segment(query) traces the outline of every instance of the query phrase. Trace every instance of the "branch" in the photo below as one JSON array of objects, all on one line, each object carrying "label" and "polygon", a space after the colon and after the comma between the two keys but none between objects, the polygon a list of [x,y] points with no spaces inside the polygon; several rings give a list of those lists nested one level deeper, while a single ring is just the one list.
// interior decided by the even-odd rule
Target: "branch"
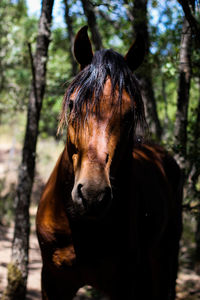
[{"label": "branch", "polygon": [[182,207],[183,211],[188,211],[192,212],[192,211],[196,210],[200,211],[200,205],[198,204],[194,206],[192,206],[189,204],[183,204]]},{"label": "branch", "polygon": [[185,16],[190,25],[192,31],[195,36],[196,41],[200,46],[200,25],[194,16],[192,12],[190,7],[189,2],[188,0],[178,0],[178,1],[181,5],[183,9]]},{"label": "branch", "polygon": [[103,11],[99,9],[97,9],[98,12],[100,16],[104,19],[109,23],[112,24],[115,29],[118,30],[120,29],[120,24],[111,19],[108,14],[107,14]]}]

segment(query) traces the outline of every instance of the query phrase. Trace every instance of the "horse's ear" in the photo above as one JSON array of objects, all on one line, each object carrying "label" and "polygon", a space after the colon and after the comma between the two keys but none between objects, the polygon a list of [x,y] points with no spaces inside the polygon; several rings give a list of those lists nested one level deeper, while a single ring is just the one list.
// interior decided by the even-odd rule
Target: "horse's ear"
[{"label": "horse's ear", "polygon": [[74,47],[74,55],[78,63],[80,64],[81,70],[91,63],[93,56],[92,48],[90,40],[87,33],[88,26],[85,26],[80,29],[75,38]]},{"label": "horse's ear", "polygon": [[132,71],[135,71],[142,63],[144,59],[145,53],[145,45],[144,38],[140,35],[138,34],[134,43],[133,44],[130,48],[128,52],[125,57],[125,59],[129,67]]}]

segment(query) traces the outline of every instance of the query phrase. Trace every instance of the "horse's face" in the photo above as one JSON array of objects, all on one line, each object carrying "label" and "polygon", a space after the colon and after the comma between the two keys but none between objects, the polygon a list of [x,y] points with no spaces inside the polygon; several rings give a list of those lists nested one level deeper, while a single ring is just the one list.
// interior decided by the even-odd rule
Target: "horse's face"
[{"label": "horse's face", "polygon": [[121,136],[128,136],[132,124],[131,117],[132,112],[131,101],[125,90],[122,95],[121,105],[119,106],[117,96],[111,99],[111,83],[109,79],[107,79],[99,105],[99,112],[98,114],[94,111],[87,116],[87,121],[84,121],[86,116],[86,109],[83,107],[80,118],[80,123],[78,133],[77,131],[76,122],[73,121],[73,104],[76,100],[76,93],[73,93],[70,99],[72,109],[68,127],[68,143],[73,164],[75,179],[74,186],[72,192],[72,199],[76,208],[80,214],[88,214],[93,216],[100,215],[106,211],[110,205],[112,197],[112,191],[109,177],[111,164],[112,164],[115,152],[117,148],[126,146],[125,143],[121,143]]},{"label": "horse's face", "polygon": [[112,197],[112,192],[110,180],[110,170],[112,169],[112,177],[119,164],[127,154],[127,149],[130,149],[130,141],[133,137],[129,138],[133,132],[134,122],[134,116],[144,119],[143,104],[138,89],[137,82],[131,72],[138,67],[143,60],[144,52],[144,46],[140,38],[133,44],[124,58],[117,53],[111,50],[102,50],[98,52],[93,56],[91,44],[87,34],[87,28],[83,27],[78,33],[75,40],[74,51],[75,56],[80,65],[82,70],[73,81],[68,89],[65,97],[61,120],[61,125],[65,114],[65,106],[69,107],[71,111],[68,121],[67,147],[69,156],[72,162],[74,171],[74,185],[72,191],[72,198],[74,211],[81,215],[92,217],[102,216],[108,209],[111,203]]}]

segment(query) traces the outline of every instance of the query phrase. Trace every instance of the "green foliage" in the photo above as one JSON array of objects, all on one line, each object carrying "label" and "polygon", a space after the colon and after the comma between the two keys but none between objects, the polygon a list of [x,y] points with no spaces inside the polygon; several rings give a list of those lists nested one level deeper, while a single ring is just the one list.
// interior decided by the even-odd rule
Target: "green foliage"
[{"label": "green foliage", "polygon": [[[27,43],[31,42],[34,53],[37,33],[37,27],[38,19],[28,16],[26,2],[25,0],[0,0],[0,7],[0,119],[1,123],[12,121],[17,112],[26,110],[32,77]],[[178,81],[178,73],[180,40],[183,18],[182,8],[174,0],[166,1],[150,0],[148,4],[149,19],[150,51],[149,59],[152,66],[153,73],[152,77],[159,117],[164,130],[164,143],[172,149],[174,127],[176,112],[176,105]],[[56,137],[57,125],[62,99],[68,84],[72,79],[70,75],[71,69],[69,54],[69,39],[65,24],[53,28],[49,53],[49,59],[47,69],[47,86],[42,110],[39,130],[42,138],[52,136]],[[104,47],[114,49],[124,55],[132,43],[133,29],[130,11],[133,7],[133,0],[107,0],[103,2],[99,0],[93,0],[92,3],[96,13],[99,30],[102,36]],[[197,117],[197,110],[199,95],[199,65],[200,57],[199,48],[193,52],[192,63],[193,79],[191,87],[188,126],[188,157],[190,161],[194,161],[194,134]],[[86,18],[83,12],[81,1],[68,0],[74,33],[78,31],[80,27],[86,24]],[[64,4],[62,0],[62,7],[64,16]],[[199,12],[197,11],[197,20],[199,20]]]},{"label": "green foliage", "polygon": [[16,110],[22,110],[26,107],[31,77],[29,66],[29,58],[27,48],[27,41],[33,37],[37,24],[36,20],[28,17],[25,1],[12,2],[10,1],[4,0],[0,2],[0,46],[1,44],[0,53],[0,116],[5,113],[11,116],[16,113]]},{"label": "green foliage", "polygon": [[25,287],[25,283],[21,271],[17,265],[13,263],[9,263],[8,266],[8,285],[2,297],[2,300],[13,300],[17,299],[21,300],[24,299],[23,296]]},{"label": "green foliage", "polygon": [[[0,0],[0,116],[1,134],[5,126],[9,127],[14,133],[16,140],[22,144],[24,131],[20,132],[22,122],[25,128],[25,123],[20,116],[26,114],[32,76],[27,42],[31,43],[33,54],[35,50],[38,22],[37,18],[29,16],[25,0]],[[174,134],[174,129],[177,107],[177,96],[179,73],[179,59],[183,13],[178,1],[171,0],[167,1],[148,0],[148,28],[150,40],[150,50],[149,61],[152,67],[152,78],[159,118],[164,132],[162,142],[169,151],[173,150]],[[70,42],[65,24],[61,24],[52,30],[47,69],[47,81],[45,95],[42,108],[39,130],[41,143],[38,147],[37,153],[37,167],[42,178],[51,172],[53,165],[53,155],[58,156],[58,152],[63,148],[63,144],[54,146],[48,142],[54,138],[59,139],[56,135],[58,118],[64,93],[71,79],[71,68],[69,54]],[[126,53],[133,41],[133,26],[130,12],[133,7],[134,0],[107,0],[103,1],[97,0],[92,0],[97,18],[98,27],[103,40],[104,48],[112,48],[122,54]],[[188,170],[190,171],[195,164],[200,171],[200,136],[196,137],[197,117],[200,94],[200,54],[199,49],[194,49],[192,57],[192,77],[187,129],[187,148]],[[184,214],[184,230],[180,260],[184,267],[189,267],[194,257],[196,218],[199,217],[199,198],[192,193],[186,197],[184,204],[194,212]],[[8,224],[14,215],[13,205],[15,194],[15,186],[6,184],[6,176],[0,179],[0,222]],[[74,34],[86,23],[81,1],[68,0]],[[8,279],[11,289],[4,294],[4,299],[15,290],[23,288],[23,282],[21,274],[17,267],[11,264],[8,269]],[[86,293],[89,299],[99,299],[100,295],[95,289],[87,288]],[[199,196],[200,188],[200,178],[199,173],[194,182],[195,188]],[[200,23],[200,15],[198,10],[196,18]],[[62,8],[64,13],[64,6],[62,1]],[[40,183],[44,184],[39,176]]]}]

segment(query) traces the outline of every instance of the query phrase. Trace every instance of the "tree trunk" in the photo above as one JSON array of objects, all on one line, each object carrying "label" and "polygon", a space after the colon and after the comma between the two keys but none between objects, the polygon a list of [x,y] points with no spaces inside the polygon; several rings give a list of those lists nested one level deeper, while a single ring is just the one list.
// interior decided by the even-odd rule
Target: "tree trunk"
[{"label": "tree trunk", "polygon": [[191,31],[190,26],[186,18],[184,18],[181,37],[180,53],[179,74],[178,94],[177,103],[177,108],[175,125],[174,132],[175,139],[174,140],[174,149],[176,154],[176,158],[180,166],[184,171],[186,166],[187,152],[186,148],[187,144],[187,131],[188,115],[189,95],[191,75]]},{"label": "tree trunk", "polygon": [[165,140],[167,140],[169,136],[168,137],[169,133],[169,129],[168,126],[169,122],[168,109],[167,101],[166,88],[166,84],[164,76],[162,76],[162,96],[164,103],[164,109],[165,113],[164,116],[163,127],[162,138]]},{"label": "tree trunk", "polygon": [[90,0],[81,0],[83,6],[84,12],[86,16],[88,23],[92,36],[92,41],[95,47],[95,49],[96,51],[101,49],[102,47],[102,41],[101,36],[98,29],[96,17],[93,4],[92,3]]},{"label": "tree trunk", "polygon": [[[194,200],[198,201],[198,205],[199,204],[200,198],[200,190],[198,189],[197,188],[197,184],[199,179],[200,169],[200,77],[199,79],[199,99],[197,109],[197,114],[194,127],[193,138],[190,156],[191,160],[190,172],[188,177],[187,188],[187,197]],[[200,275],[200,208],[199,206],[199,210],[196,216],[196,226],[195,241],[196,245],[195,254],[195,269],[196,273]]]},{"label": "tree trunk", "polygon": [[196,246],[195,253],[195,270],[198,275],[200,275],[200,211],[197,215],[196,221],[197,221],[195,237]]},{"label": "tree trunk", "polygon": [[[192,178],[193,183],[193,187],[196,187],[197,182],[199,177],[200,171],[199,172],[200,168],[200,76],[199,78],[199,96],[197,110],[197,114],[195,124],[193,137],[194,137],[193,141],[192,158],[192,164],[195,171],[194,172]],[[200,199],[199,196],[198,199]]]},{"label": "tree trunk", "polygon": [[70,44],[69,49],[69,56],[71,63],[71,76],[73,76],[74,77],[77,73],[77,64],[74,58],[73,54],[73,50],[74,39],[73,24],[73,20],[69,13],[70,8],[69,5],[68,0],[64,0],[65,6],[65,20],[66,22],[68,35]]},{"label": "tree trunk", "polygon": [[35,58],[34,59],[34,67],[33,78],[29,100],[26,130],[22,156],[22,162],[19,169],[18,183],[15,201],[15,221],[14,236],[12,246],[11,262],[8,267],[8,283],[7,288],[2,299],[17,300],[25,299],[28,270],[29,230],[30,232],[29,211],[30,199],[34,177],[36,150],[36,146],[38,134],[38,127],[43,98],[45,89],[46,79],[46,67],[48,55],[48,48],[50,40],[50,29],[52,14],[53,0],[42,0],[42,9],[39,24]]},{"label": "tree trunk", "polygon": [[[195,40],[196,46],[198,49],[200,46],[200,24],[195,17],[194,13],[195,9],[195,0],[178,0],[178,1],[181,5],[185,15],[185,17],[190,25],[191,30],[194,36],[195,36]],[[196,2],[198,6],[198,1],[196,1]]]},{"label": "tree trunk", "polygon": [[186,188],[187,188],[187,198],[199,200],[200,198],[200,190],[197,190],[197,186],[196,186],[198,182],[200,171],[200,120],[200,77],[199,80],[199,96],[198,103],[196,111],[196,118],[193,131],[192,134],[192,139],[191,143],[189,156],[190,158],[190,165],[188,173],[190,175],[186,176],[188,177]]},{"label": "tree trunk", "polygon": [[154,137],[159,140],[162,134],[162,130],[160,122],[158,117],[156,104],[152,80],[152,68],[151,64],[149,60],[149,56],[150,50],[149,52],[150,45],[148,29],[148,21],[147,4],[147,0],[134,0],[132,8],[130,6],[129,16],[131,17],[133,28],[134,33],[141,35],[144,39],[146,46],[146,54],[144,62],[140,68],[137,73],[140,83],[141,87],[142,97],[144,102],[147,120],[150,130]]}]

